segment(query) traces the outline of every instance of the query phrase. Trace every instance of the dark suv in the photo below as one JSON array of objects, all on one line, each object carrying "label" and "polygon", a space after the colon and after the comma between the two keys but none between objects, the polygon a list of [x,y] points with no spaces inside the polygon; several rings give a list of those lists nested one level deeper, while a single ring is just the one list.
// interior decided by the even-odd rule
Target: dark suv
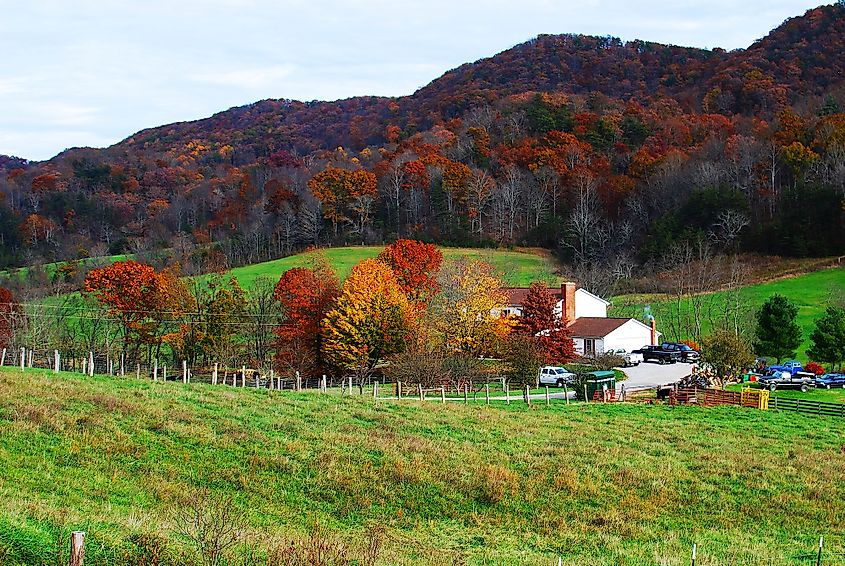
[{"label": "dark suv", "polygon": [[661,344],[661,348],[666,351],[679,352],[681,356],[681,360],[688,363],[692,363],[699,362],[701,358],[700,353],[689,346],[685,344],[672,342],[665,342]]}]

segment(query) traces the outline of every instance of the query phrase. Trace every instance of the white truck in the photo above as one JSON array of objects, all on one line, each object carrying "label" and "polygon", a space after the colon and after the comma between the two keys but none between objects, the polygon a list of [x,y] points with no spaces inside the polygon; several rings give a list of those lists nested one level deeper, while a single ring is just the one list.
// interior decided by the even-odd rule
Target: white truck
[{"label": "white truck", "polygon": [[607,350],[606,353],[611,355],[618,356],[624,359],[624,367],[628,367],[637,366],[644,361],[643,353],[637,352],[627,352],[625,349],[620,348],[616,349]]},{"label": "white truck", "polygon": [[539,385],[550,385],[562,388],[565,385],[569,385],[574,382],[577,378],[576,374],[561,366],[546,366],[539,369]]}]

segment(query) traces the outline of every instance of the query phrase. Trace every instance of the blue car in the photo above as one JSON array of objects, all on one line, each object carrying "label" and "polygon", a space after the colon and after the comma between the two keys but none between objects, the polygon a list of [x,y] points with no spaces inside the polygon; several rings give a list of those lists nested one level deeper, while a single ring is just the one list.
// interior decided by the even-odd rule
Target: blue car
[{"label": "blue car", "polygon": [[815,384],[817,388],[822,387],[829,389],[832,387],[840,387],[845,388],[845,374],[829,373],[815,378]]}]

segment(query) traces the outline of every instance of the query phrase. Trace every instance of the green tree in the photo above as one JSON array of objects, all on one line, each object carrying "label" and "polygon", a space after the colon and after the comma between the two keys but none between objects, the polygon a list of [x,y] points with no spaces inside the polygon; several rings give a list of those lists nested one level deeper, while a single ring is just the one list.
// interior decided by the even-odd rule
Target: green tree
[{"label": "green tree", "polygon": [[824,315],[817,319],[811,338],[812,345],[807,353],[810,358],[830,364],[832,369],[845,360],[845,310],[835,306],[829,306]]},{"label": "green tree", "polygon": [[771,297],[763,304],[756,317],[757,321],[754,346],[758,355],[773,357],[779,362],[784,358],[793,357],[802,340],[801,331],[796,321],[797,313],[797,307],[785,297],[776,294]]},{"label": "green tree", "polygon": [[741,336],[727,330],[719,330],[704,338],[701,351],[702,361],[713,368],[718,385],[723,387],[726,381],[737,376],[745,369],[753,365],[755,357],[747,341]]},{"label": "green tree", "polygon": [[545,364],[545,353],[541,345],[533,337],[517,334],[511,334],[506,341],[504,351],[505,373],[511,386],[535,385],[537,380],[540,368]]}]

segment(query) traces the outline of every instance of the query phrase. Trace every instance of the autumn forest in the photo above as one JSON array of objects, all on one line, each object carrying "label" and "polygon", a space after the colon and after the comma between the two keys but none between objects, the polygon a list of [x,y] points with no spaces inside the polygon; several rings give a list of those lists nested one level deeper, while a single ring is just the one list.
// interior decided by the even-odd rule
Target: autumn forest
[{"label": "autumn forest", "polygon": [[362,97],[334,102],[263,101],[222,112],[204,120],[147,129],[107,149],[71,148],[45,163],[0,156],[0,269],[101,255],[167,253],[183,274],[203,273],[288,255],[311,246],[388,242],[400,237],[460,246],[540,246],[555,252],[586,287],[607,296],[621,280],[674,261],[679,246],[710,253],[745,252],[801,257],[845,254],[845,93],[842,52],[845,27],[845,7],[840,3],[819,7],[786,22],[747,49],[727,52],[587,36],[540,36],[493,57],[458,67],[410,96],[399,98]]}]

